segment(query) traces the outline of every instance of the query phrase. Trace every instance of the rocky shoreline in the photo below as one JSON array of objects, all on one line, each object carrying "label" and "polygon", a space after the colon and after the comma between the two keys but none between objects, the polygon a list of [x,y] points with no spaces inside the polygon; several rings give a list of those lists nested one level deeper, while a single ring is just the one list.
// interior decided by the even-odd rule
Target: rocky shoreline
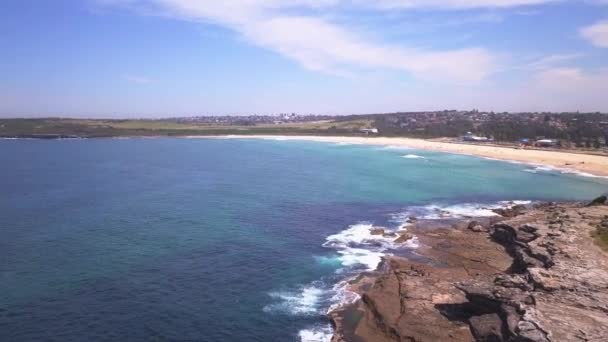
[{"label": "rocky shoreline", "polygon": [[407,229],[421,241],[415,258],[386,257],[376,272],[363,274],[352,282],[352,289],[360,294],[361,299],[352,305],[341,308],[328,314],[336,330],[331,342],[436,341],[608,341],[608,253],[595,244],[593,236],[598,229],[608,225],[608,206],[604,199],[590,205],[575,203],[558,204],[552,203],[539,204],[529,207],[519,206],[496,211],[500,216],[490,218],[461,220],[431,227],[418,223]]}]

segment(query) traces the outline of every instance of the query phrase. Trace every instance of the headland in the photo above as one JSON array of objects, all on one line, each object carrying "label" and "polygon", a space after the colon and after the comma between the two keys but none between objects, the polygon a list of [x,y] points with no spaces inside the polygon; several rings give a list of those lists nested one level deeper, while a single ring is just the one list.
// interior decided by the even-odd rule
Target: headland
[{"label": "headland", "polygon": [[606,250],[608,231],[608,204],[603,196],[590,204],[572,203],[559,204],[549,203],[513,207],[496,211],[500,216],[480,220],[472,218],[440,227],[426,227],[422,221],[407,229],[420,241],[419,255],[416,259],[391,256],[385,258],[375,273],[360,277],[352,282],[352,289],[360,294],[361,299],[353,304],[334,311],[329,315],[336,329],[332,342],[351,341],[531,341],[539,342],[560,341],[603,341],[608,334],[608,254]]}]

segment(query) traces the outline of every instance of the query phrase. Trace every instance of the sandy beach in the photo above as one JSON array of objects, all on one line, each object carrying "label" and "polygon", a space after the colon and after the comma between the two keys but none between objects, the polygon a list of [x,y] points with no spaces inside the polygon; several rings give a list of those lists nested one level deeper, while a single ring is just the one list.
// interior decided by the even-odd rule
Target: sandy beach
[{"label": "sandy beach", "polygon": [[248,138],[292,140],[302,140],[337,143],[366,144],[384,146],[401,146],[424,150],[470,155],[508,161],[514,161],[532,164],[545,165],[569,171],[575,171],[587,175],[608,176],[608,157],[603,156],[566,152],[521,149],[495,146],[463,144],[407,138],[365,137],[335,137],[313,136],[270,136],[258,135],[256,136],[228,136],[223,138]]}]

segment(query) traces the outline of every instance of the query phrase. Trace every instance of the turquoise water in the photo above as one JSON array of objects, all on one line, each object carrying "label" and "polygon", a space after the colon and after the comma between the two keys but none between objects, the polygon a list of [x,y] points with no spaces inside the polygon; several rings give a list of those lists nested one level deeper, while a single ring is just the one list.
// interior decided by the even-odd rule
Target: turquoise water
[{"label": "turquoise water", "polygon": [[[326,337],[328,330],[324,314],[330,306],[352,298],[340,289],[340,282],[358,270],[371,268],[383,253],[391,253],[395,246],[367,235],[371,223],[396,229],[409,214],[432,215],[439,207],[457,215],[484,212],[483,206],[507,200],[586,200],[608,191],[608,180],[465,156],[391,148],[292,141],[197,139],[111,139],[102,140],[0,140],[0,341],[30,341],[49,339],[68,341],[99,340],[296,341]],[[402,248],[417,248],[415,242]]]}]

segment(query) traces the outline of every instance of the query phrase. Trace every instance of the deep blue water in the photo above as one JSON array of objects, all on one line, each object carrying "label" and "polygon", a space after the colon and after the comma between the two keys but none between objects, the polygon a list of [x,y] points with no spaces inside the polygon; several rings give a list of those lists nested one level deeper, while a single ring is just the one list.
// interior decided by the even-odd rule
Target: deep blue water
[{"label": "deep blue water", "polygon": [[[399,214],[414,210],[431,210],[429,205],[447,207],[463,203],[494,203],[505,200],[587,200],[608,190],[608,181],[525,166],[456,155],[368,146],[279,141],[200,139],[111,139],[103,140],[0,140],[0,341],[173,340],[224,341],[300,341],[299,333],[311,337],[327,325],[323,313],[340,298],[330,289],[350,272],[373,264],[377,251],[350,249],[367,228],[356,224],[366,222],[388,226],[399,226]],[[409,154],[425,158],[403,158]]]}]

